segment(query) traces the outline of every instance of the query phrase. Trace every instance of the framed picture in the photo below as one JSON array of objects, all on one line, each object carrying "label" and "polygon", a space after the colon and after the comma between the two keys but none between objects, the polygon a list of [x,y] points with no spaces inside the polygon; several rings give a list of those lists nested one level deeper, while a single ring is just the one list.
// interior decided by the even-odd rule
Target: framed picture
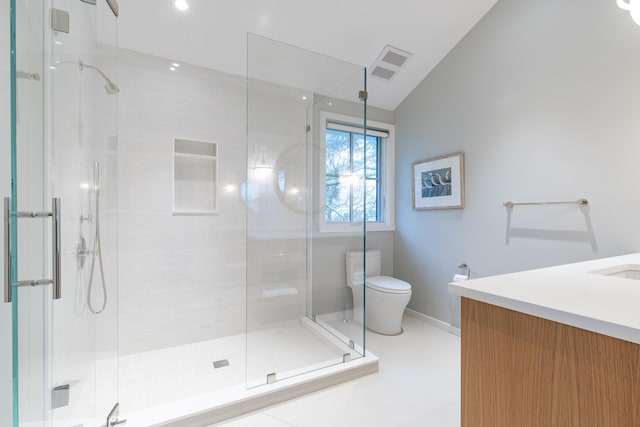
[{"label": "framed picture", "polygon": [[464,205],[464,152],[460,152],[417,162],[412,165],[413,187],[413,208],[417,210],[436,209],[462,209]]}]

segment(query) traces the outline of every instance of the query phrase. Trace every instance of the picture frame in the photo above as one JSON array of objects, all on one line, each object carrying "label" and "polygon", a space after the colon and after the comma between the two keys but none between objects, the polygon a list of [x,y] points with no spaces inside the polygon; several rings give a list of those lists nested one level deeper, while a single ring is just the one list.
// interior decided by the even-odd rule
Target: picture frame
[{"label": "picture frame", "polygon": [[412,164],[413,193],[413,210],[452,209],[464,209],[464,152],[457,152],[446,155],[419,161]]}]

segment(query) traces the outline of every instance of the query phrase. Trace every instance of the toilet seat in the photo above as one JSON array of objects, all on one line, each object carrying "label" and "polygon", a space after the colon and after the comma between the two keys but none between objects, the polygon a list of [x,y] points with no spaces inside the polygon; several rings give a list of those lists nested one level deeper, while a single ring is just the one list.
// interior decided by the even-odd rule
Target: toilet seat
[{"label": "toilet seat", "polygon": [[392,277],[384,276],[376,276],[372,277],[366,277],[366,287],[382,292],[392,294],[406,294],[411,293],[411,285],[406,282]]}]

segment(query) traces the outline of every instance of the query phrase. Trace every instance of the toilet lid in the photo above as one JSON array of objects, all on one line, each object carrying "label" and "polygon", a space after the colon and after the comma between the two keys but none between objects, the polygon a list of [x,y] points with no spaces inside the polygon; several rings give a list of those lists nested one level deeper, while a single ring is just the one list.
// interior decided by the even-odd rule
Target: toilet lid
[{"label": "toilet lid", "polygon": [[383,292],[392,293],[407,293],[411,292],[411,285],[404,281],[394,278],[386,276],[376,276],[372,277],[367,277],[366,282],[367,287]]}]

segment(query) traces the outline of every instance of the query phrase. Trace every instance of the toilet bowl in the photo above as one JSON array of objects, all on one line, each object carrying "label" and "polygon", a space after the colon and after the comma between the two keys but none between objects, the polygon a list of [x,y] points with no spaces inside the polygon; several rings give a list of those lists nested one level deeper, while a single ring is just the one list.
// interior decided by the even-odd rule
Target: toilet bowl
[{"label": "toilet bowl", "polygon": [[364,322],[367,328],[379,333],[387,335],[394,335],[402,332],[402,316],[412,294],[410,283],[394,278],[380,275],[381,253],[377,250],[366,250],[366,279],[364,272],[365,253],[361,251],[347,251],[346,256],[347,284],[352,290],[354,301],[354,320],[360,323]]}]

